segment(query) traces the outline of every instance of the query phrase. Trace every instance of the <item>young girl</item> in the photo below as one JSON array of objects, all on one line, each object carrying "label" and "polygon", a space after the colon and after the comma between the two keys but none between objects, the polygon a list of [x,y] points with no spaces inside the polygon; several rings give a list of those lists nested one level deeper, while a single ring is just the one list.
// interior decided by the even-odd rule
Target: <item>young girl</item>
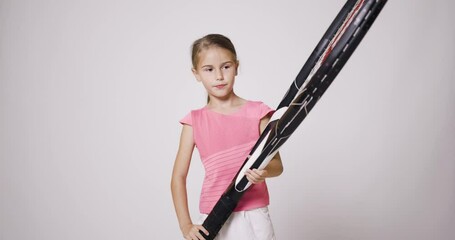
[{"label": "young girl", "polygon": [[[175,160],[171,184],[172,194],[179,225],[185,239],[192,240],[204,239],[199,231],[209,234],[201,225],[233,178],[242,165],[269,120],[273,110],[261,102],[244,100],[234,93],[234,84],[239,64],[234,46],[230,40],[223,35],[215,34],[210,34],[194,42],[192,48],[192,71],[197,81],[201,82],[208,94],[208,104],[202,108],[192,111],[180,121],[183,125],[178,152]],[[269,197],[265,179],[272,177],[279,176],[283,170],[281,159],[278,152],[265,169],[261,170],[248,170],[244,173],[249,181],[253,184],[243,196],[237,207],[216,237],[217,240],[264,240],[275,239],[273,227],[268,212]],[[188,208],[186,184],[186,179],[193,151],[195,146],[197,147],[206,172],[202,188],[199,205],[201,216],[195,223],[191,220]]]}]

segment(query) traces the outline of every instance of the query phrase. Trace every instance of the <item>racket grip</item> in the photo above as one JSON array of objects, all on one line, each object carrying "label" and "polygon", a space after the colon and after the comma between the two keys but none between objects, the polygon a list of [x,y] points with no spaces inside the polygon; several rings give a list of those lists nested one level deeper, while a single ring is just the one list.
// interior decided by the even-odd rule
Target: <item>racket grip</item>
[{"label": "racket grip", "polygon": [[238,202],[229,197],[230,196],[223,195],[214,207],[210,213],[207,217],[202,225],[209,233],[208,237],[201,230],[200,232],[206,240],[213,240],[216,236],[220,230],[223,225],[229,217],[236,207]]}]

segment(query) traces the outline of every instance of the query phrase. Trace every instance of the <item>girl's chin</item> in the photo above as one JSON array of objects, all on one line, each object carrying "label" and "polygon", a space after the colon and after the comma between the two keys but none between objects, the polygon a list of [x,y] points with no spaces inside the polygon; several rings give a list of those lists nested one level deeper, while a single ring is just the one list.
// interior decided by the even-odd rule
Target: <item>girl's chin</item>
[{"label": "girl's chin", "polygon": [[219,93],[215,93],[209,94],[213,97],[221,100],[225,100],[230,98],[231,97],[235,96],[236,95],[232,92],[228,93],[225,94],[221,93],[217,92]]}]

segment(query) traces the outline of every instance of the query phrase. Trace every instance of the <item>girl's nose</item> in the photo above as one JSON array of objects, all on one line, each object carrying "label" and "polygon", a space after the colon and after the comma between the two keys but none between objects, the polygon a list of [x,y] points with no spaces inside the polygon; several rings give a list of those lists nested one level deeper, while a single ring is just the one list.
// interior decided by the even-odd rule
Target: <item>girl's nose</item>
[{"label": "girl's nose", "polygon": [[217,78],[217,80],[224,80],[224,78],[223,74],[221,70],[217,70],[216,74]]}]

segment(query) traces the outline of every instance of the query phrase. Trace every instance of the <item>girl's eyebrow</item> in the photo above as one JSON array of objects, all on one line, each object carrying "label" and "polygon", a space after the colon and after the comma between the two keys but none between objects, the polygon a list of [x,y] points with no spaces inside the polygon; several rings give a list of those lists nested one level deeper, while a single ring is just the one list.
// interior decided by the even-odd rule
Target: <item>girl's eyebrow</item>
[{"label": "girl's eyebrow", "polygon": [[[234,62],[230,60],[231,61],[228,61],[221,63],[221,66],[227,64],[233,64]],[[209,64],[201,66],[201,68],[208,67],[213,67],[213,65]]]}]

